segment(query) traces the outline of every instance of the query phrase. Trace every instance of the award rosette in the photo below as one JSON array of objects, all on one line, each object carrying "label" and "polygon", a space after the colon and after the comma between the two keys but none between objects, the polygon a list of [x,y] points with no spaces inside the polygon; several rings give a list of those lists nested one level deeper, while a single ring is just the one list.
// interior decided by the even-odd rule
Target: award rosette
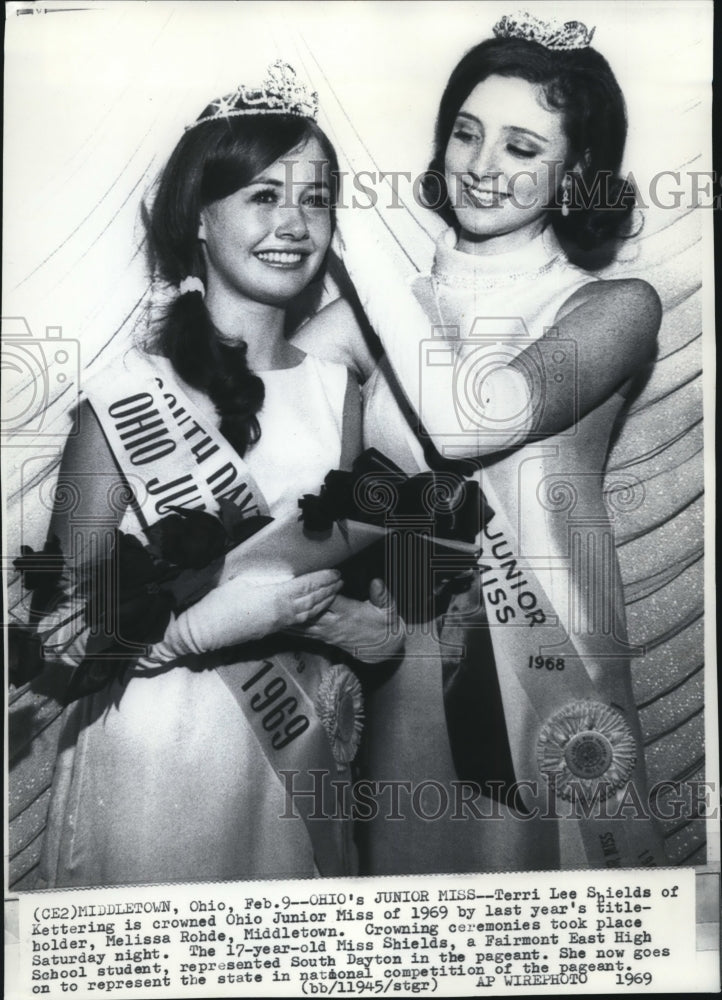
[{"label": "award rosette", "polygon": [[345,765],[353,761],[359,748],[363,726],[363,702],[360,684],[352,671],[343,665],[337,664],[324,673],[315,698],[315,705],[318,716],[330,741],[333,757],[338,764]]},{"label": "award rosette", "polygon": [[567,705],[548,719],[542,727],[537,744],[537,752],[540,771],[553,783],[558,795],[569,801],[577,791],[583,791],[587,797],[600,795],[603,800],[622,787],[630,777],[636,762],[636,746],[631,730],[621,714],[610,706],[594,701],[576,701]]}]

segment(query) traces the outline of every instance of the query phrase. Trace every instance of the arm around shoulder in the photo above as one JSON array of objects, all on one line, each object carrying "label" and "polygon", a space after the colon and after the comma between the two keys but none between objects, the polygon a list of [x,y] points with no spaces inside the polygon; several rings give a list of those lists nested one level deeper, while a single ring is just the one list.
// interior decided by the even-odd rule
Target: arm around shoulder
[{"label": "arm around shoulder", "polygon": [[[462,457],[479,457],[521,446],[531,438],[548,437],[566,430],[625,387],[654,358],[662,308],[655,290],[644,281],[635,280],[599,281],[586,284],[571,296],[558,311],[550,328],[506,365],[492,366],[472,403],[478,408],[476,427],[454,441],[455,453]],[[453,413],[453,400],[448,392],[436,394],[435,407],[424,412],[426,429],[436,444],[436,430],[441,432],[440,444],[449,440],[448,429]],[[508,428],[502,436],[499,427]]]},{"label": "arm around shoulder", "polygon": [[[551,329],[511,364],[519,371],[539,371],[548,376],[546,341],[566,342],[573,350],[565,352],[565,369],[557,371],[554,380],[546,376],[541,387],[531,387],[531,391],[542,391],[544,403],[540,417],[529,430],[537,434],[557,434],[599,406],[632,379],[653,360],[662,313],[661,303],[655,290],[645,281],[636,279],[600,281],[585,285],[570,297],[559,310]],[[525,363],[527,353],[534,364]]]}]

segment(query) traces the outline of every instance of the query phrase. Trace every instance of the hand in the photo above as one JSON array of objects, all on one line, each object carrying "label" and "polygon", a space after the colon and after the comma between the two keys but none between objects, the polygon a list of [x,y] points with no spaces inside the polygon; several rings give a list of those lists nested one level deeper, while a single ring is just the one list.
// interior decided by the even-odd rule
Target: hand
[{"label": "hand", "polygon": [[155,663],[169,661],[188,654],[197,654],[259,639],[287,628],[301,625],[325,612],[343,586],[338,570],[321,570],[279,583],[262,583],[243,575],[236,577],[215,589],[171,622],[162,641],[154,646],[148,659]]},{"label": "hand", "polygon": [[371,583],[368,601],[361,602],[338,595],[331,604],[315,621],[303,629],[303,633],[326,643],[343,649],[364,663],[380,663],[397,654],[404,645],[404,623],[399,617],[394,599],[383,581],[375,578]]}]

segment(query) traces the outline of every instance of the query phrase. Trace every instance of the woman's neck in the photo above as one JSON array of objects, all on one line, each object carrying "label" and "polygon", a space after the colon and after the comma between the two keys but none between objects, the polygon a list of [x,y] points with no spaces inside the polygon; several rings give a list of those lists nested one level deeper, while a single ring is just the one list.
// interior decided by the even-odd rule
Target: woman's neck
[{"label": "woman's neck", "polygon": [[480,236],[461,230],[456,246],[458,251],[478,256],[487,256],[514,252],[527,246],[540,235],[545,228],[547,223],[546,215],[521,228],[510,232],[487,236]]},{"label": "woman's neck", "polygon": [[247,363],[252,372],[290,367],[298,363],[301,353],[287,341],[284,335],[285,308],[249,299],[226,295],[211,286],[207,292],[205,301],[206,307],[222,341],[230,345],[244,341],[247,346]]}]

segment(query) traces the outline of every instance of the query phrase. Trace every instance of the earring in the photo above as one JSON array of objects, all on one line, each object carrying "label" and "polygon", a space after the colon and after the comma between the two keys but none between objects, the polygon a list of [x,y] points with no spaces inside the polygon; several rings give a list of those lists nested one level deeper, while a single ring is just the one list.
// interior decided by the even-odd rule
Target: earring
[{"label": "earring", "polygon": [[567,217],[569,214],[569,206],[571,202],[570,189],[571,183],[569,175],[567,174],[564,179],[562,185],[563,194],[562,198],[561,213],[562,217]]}]

